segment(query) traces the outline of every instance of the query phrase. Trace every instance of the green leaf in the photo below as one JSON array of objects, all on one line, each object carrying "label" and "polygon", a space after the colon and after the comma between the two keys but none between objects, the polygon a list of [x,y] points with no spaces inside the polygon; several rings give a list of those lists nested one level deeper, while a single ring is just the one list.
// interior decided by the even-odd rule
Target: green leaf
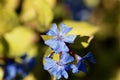
[{"label": "green leaf", "polygon": [[19,25],[19,20],[16,13],[14,11],[10,11],[6,9],[0,9],[0,35],[10,31],[15,27],[18,25]]},{"label": "green leaf", "polygon": [[54,8],[56,4],[57,0],[46,0],[50,5],[53,9]]},{"label": "green leaf", "polygon": [[35,10],[36,10],[38,19],[41,25],[45,27],[47,29],[52,21],[53,19],[53,14],[52,9],[48,3],[44,0],[38,0],[34,6]]},{"label": "green leaf", "polygon": [[88,40],[85,42],[81,42],[82,46],[85,48],[89,46],[89,44],[94,37],[92,36],[90,36]]},{"label": "green leaf", "polygon": [[6,34],[5,33],[5,38],[9,45],[9,55],[16,56],[18,56],[26,52],[30,52],[28,53],[32,55],[35,51],[36,50],[34,40],[36,34],[35,33],[35,32],[28,28],[24,26],[17,26],[17,27],[13,29],[14,30],[10,32]]},{"label": "green leaf", "polygon": [[43,35],[41,35],[42,39],[45,41],[50,39],[54,37],[53,36]]},{"label": "green leaf", "polygon": [[20,4],[20,0],[4,0],[5,3],[3,4],[5,4],[4,7],[5,8],[9,10],[15,11],[19,5]]},{"label": "green leaf", "polygon": [[4,72],[2,68],[0,66],[0,80],[2,80],[4,75]]},{"label": "green leaf", "polygon": [[49,3],[45,0],[25,0],[23,4],[22,10],[21,17],[20,17],[22,22],[27,23],[33,23],[34,25],[38,25],[36,27],[38,31],[43,32],[47,31],[50,26],[49,26],[51,23],[53,19],[53,13],[52,8]]},{"label": "green leaf", "polygon": [[26,22],[30,21],[36,17],[36,12],[33,6],[35,1],[33,0],[24,0],[22,7],[22,9],[21,13],[20,18],[22,22]]},{"label": "green leaf", "polygon": [[74,28],[67,34],[73,34],[83,36],[91,36],[96,33],[99,29],[98,27],[90,24],[86,22],[80,22],[67,20],[65,20],[62,22],[68,26]]},{"label": "green leaf", "polygon": [[95,8],[100,4],[100,0],[84,0],[84,4],[88,7],[91,8]]}]

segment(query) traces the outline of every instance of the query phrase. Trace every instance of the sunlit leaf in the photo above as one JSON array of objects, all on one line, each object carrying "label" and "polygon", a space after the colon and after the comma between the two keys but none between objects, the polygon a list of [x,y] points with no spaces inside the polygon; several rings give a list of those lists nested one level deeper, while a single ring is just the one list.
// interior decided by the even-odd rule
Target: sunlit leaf
[{"label": "sunlit leaf", "polygon": [[62,22],[68,26],[72,27],[73,28],[72,31],[71,31],[67,34],[73,34],[83,36],[90,36],[97,32],[99,29],[98,27],[93,25],[86,22],[80,22],[67,20],[65,20]]},{"label": "sunlit leaf", "polygon": [[20,0],[4,0],[5,3],[3,4],[5,4],[4,7],[5,8],[9,10],[14,10],[12,11],[17,10],[15,9],[19,6]]},{"label": "sunlit leaf", "polygon": [[50,6],[54,8],[56,4],[56,1],[58,0],[46,0],[50,5]]},{"label": "sunlit leaf", "polygon": [[117,72],[115,76],[115,79],[113,80],[120,80],[120,69],[118,70],[117,71]]},{"label": "sunlit leaf", "polygon": [[84,0],[84,2],[87,7],[94,8],[98,6],[100,2],[100,0]]},{"label": "sunlit leaf", "polygon": [[47,48],[44,54],[43,61],[43,65],[45,62],[45,57],[47,57],[51,52],[52,54],[52,52],[51,48]]},{"label": "sunlit leaf", "polygon": [[12,30],[12,29],[18,25],[19,25],[19,21],[17,16],[15,12],[7,10],[8,9],[1,9],[0,12],[0,35]]},{"label": "sunlit leaf", "polygon": [[89,44],[94,37],[93,36],[89,37],[90,38],[86,41],[88,42],[81,42],[82,46],[85,48],[89,46]]},{"label": "sunlit leaf", "polygon": [[33,74],[29,74],[28,76],[23,79],[24,80],[36,80],[35,76]]},{"label": "sunlit leaf", "polygon": [[56,76],[55,75],[50,77],[53,78],[50,80],[56,80]]},{"label": "sunlit leaf", "polygon": [[24,0],[22,7],[22,10],[20,18],[22,21],[23,22],[27,22],[35,18],[36,16],[36,12],[33,6],[35,1],[33,0]]},{"label": "sunlit leaf", "polygon": [[15,28],[14,29],[12,32],[6,34],[5,37],[5,38],[9,44],[9,50],[10,48],[9,54],[14,56],[18,56],[19,54],[19,56],[24,53],[28,51],[32,48],[35,49],[33,47],[35,43],[34,43],[33,39],[34,40],[35,33],[30,29],[26,27],[20,26],[19,26]]},{"label": "sunlit leaf", "polygon": [[31,57],[36,56],[38,48],[36,45],[33,45],[27,52],[29,57]]},{"label": "sunlit leaf", "polygon": [[2,68],[0,66],[0,80],[3,80],[3,77],[4,73]]},{"label": "sunlit leaf", "polygon": [[[36,29],[37,28],[40,32],[46,32],[44,31],[48,30],[49,26],[51,23],[53,19],[53,15],[52,8],[49,3],[45,0],[25,0],[23,4],[22,9],[21,17],[20,17],[22,22],[29,23],[29,22],[35,24],[33,25],[37,25]],[[34,20],[36,23],[33,23]]]},{"label": "sunlit leaf", "polygon": [[54,38],[52,36],[42,35],[41,36],[44,41],[45,41],[49,39]]},{"label": "sunlit leaf", "polygon": [[48,3],[44,0],[39,0],[35,3],[34,7],[36,11],[38,16],[37,16],[40,22],[40,24],[46,27],[50,25],[51,21],[53,20],[53,16],[52,9]]}]

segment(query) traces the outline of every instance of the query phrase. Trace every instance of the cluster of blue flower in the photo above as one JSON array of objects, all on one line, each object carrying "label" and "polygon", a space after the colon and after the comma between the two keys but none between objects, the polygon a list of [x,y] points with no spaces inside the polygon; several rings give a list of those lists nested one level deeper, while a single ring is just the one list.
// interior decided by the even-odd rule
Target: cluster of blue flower
[{"label": "cluster of blue flower", "polygon": [[[87,72],[85,60],[87,60],[93,63],[96,63],[94,57],[93,59],[93,55],[90,52],[86,55],[82,57],[81,57],[77,54],[72,52],[71,53],[67,43],[73,43],[76,37],[76,35],[74,35],[66,36],[67,33],[73,29],[68,27],[65,24],[61,23],[60,26],[60,31],[58,31],[57,26],[56,24],[53,24],[52,27],[47,33],[48,36],[55,36],[55,38],[48,40],[45,41],[45,44],[49,46],[50,46],[53,51],[51,54],[46,57],[45,56],[45,61],[46,61],[44,65],[44,69],[49,71],[51,75],[55,75],[56,77],[56,79],[60,79],[62,76],[67,79],[68,77],[68,73],[66,73],[70,70],[72,70],[73,73],[78,73],[80,71]],[[52,58],[55,53],[58,54],[59,54],[60,58],[60,60],[58,61],[53,60]],[[75,64],[71,63],[74,61],[77,60],[77,63]]]},{"label": "cluster of blue flower", "polygon": [[19,75],[22,79],[23,78],[28,75],[28,74],[33,68],[36,64],[36,59],[34,57],[30,58],[28,58],[26,54],[25,54],[20,57],[20,58],[22,62],[20,62],[20,63],[15,61],[15,58],[6,58],[5,60],[5,64],[4,65],[0,65],[3,69],[4,71],[4,79],[2,80],[11,80],[15,79],[16,80],[17,79],[18,80],[22,80],[20,78],[16,79],[18,78],[15,76]]}]

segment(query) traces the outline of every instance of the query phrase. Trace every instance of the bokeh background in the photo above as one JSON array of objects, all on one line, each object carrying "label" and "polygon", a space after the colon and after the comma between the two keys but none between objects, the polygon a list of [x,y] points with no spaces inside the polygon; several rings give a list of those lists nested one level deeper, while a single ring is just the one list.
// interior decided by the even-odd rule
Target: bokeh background
[{"label": "bokeh background", "polygon": [[[80,48],[79,50],[82,55],[87,53],[88,51],[92,52],[95,58],[97,63],[95,65],[91,64],[89,65],[89,69],[87,74],[82,73],[80,74],[71,74],[70,72],[68,80],[120,80],[120,0],[0,0],[0,64],[4,64],[6,62],[2,59],[5,58],[15,58],[15,59],[19,58],[22,54],[26,53],[30,57],[36,57],[37,59],[37,64],[35,67],[23,80],[54,80],[49,74],[47,71],[43,70],[43,58],[47,48],[44,44],[44,42],[41,36],[45,34],[50,28],[52,23],[56,23],[58,24],[61,22],[68,22],[72,24],[73,23],[78,26],[80,22],[84,22],[90,25],[93,25],[100,29],[94,35],[94,37],[87,48]],[[2,79],[4,72],[3,70],[0,66],[0,80],[4,80]],[[90,32],[91,28],[90,29],[86,29],[86,32]],[[91,27],[93,26],[88,26]],[[65,79],[60,79],[63,80]]]}]

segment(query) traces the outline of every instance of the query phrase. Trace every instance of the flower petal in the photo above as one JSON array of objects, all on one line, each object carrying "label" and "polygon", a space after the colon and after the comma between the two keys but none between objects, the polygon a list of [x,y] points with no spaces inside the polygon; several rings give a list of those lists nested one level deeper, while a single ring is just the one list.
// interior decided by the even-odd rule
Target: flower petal
[{"label": "flower petal", "polygon": [[57,36],[58,35],[58,31],[57,26],[54,22],[54,24],[52,24],[52,28],[47,32],[47,35],[52,36]]},{"label": "flower petal", "polygon": [[51,47],[56,53],[63,52],[68,52],[69,50],[65,43],[63,41],[59,41],[55,38],[53,39],[52,39],[45,41],[45,44]]},{"label": "flower petal", "polygon": [[91,52],[90,52],[82,58],[85,60],[88,60],[93,63],[95,64],[96,62]]},{"label": "flower petal", "polygon": [[16,68],[14,64],[12,65],[8,65],[7,68],[7,72],[6,76],[7,74],[6,78],[7,76],[12,79],[13,78],[15,78],[16,74]]},{"label": "flower petal", "polygon": [[66,64],[73,61],[75,59],[67,53],[63,52],[61,58],[60,62],[63,64]]},{"label": "flower petal", "polygon": [[85,64],[83,59],[79,60],[79,61],[76,66],[78,67],[78,70],[80,70],[86,73],[87,71],[86,64]]},{"label": "flower petal", "polygon": [[58,42],[54,37],[53,39],[47,40],[46,39],[45,44],[49,46],[54,50],[58,47]]},{"label": "flower petal", "polygon": [[62,76],[62,70],[61,70],[57,72],[56,75],[56,79],[60,79]]},{"label": "flower petal", "polygon": [[63,69],[62,74],[66,80],[68,77],[68,73],[64,70]]},{"label": "flower petal", "polygon": [[73,64],[69,67],[71,67],[73,73],[78,73],[79,72],[78,68],[74,65]]},{"label": "flower petal", "polygon": [[46,58],[46,62],[44,66],[44,69],[47,70],[54,66],[56,63],[55,61],[49,58]]},{"label": "flower petal", "polygon": [[49,71],[51,75],[55,75],[57,72],[57,66],[54,66],[50,68]]},{"label": "flower petal", "polygon": [[56,53],[63,52],[68,52],[69,50],[66,44],[62,41],[58,41],[58,44],[55,50]]},{"label": "flower petal", "polygon": [[63,38],[63,42],[64,41],[68,43],[73,43],[76,37],[76,35],[72,35],[70,36],[66,36]]},{"label": "flower petal", "polygon": [[72,28],[67,27],[65,24],[61,23],[60,26],[60,34],[64,35],[68,33],[68,32],[72,30]]},{"label": "flower petal", "polygon": [[26,63],[29,70],[30,70],[34,68],[37,63],[36,58],[34,57],[27,59],[25,65]]}]

